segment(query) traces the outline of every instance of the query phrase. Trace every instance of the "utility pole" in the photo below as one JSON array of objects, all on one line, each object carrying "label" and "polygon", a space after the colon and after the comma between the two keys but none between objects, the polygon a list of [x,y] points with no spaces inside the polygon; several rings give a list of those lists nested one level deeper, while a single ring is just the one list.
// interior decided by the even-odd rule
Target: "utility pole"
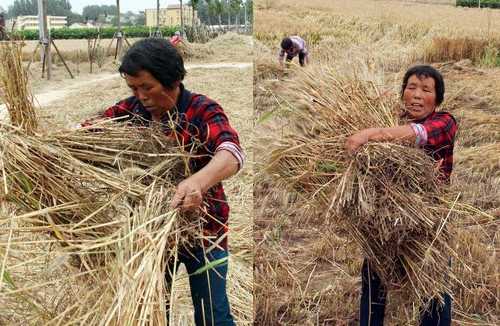
[{"label": "utility pole", "polygon": [[47,24],[47,14],[48,0],[38,0],[38,7],[39,29],[39,43],[42,48],[41,58],[42,62],[42,78],[43,78],[45,67],[47,68],[47,79],[50,80],[51,76],[52,65],[51,50],[51,45],[49,31]]}]

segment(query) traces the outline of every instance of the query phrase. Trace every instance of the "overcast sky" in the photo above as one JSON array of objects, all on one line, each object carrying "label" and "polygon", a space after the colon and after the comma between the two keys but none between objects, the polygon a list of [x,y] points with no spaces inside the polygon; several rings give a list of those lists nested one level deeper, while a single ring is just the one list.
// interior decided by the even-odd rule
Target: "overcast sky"
[{"label": "overcast sky", "polygon": [[[136,12],[141,11],[147,8],[156,8],[156,0],[121,0],[120,2],[121,12],[125,12],[130,11]],[[72,7],[72,11],[81,14],[84,7],[88,5],[111,5],[116,4],[116,0],[69,0]],[[7,10],[9,6],[13,4],[15,0],[0,0],[0,6]],[[177,0],[160,0],[160,6],[163,7],[169,4],[177,4],[180,2]],[[188,0],[185,0],[184,3],[188,3]]]}]

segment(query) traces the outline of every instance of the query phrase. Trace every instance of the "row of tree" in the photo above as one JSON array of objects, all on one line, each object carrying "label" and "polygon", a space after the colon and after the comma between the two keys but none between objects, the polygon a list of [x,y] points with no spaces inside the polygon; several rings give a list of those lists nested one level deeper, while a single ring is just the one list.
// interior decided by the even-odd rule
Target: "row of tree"
[{"label": "row of tree", "polygon": [[[184,17],[184,20],[189,23],[194,20],[194,12],[196,12],[201,22],[209,25],[244,24],[252,21],[253,13],[253,0],[193,0],[185,1],[179,0],[181,5],[187,5],[193,7],[193,17]],[[106,18],[109,16],[116,16],[117,8],[115,5],[90,5],[83,8],[82,15],[71,11],[71,3],[67,0],[48,0],[48,14],[56,16],[68,16],[68,24],[91,21],[103,23],[108,22]],[[37,0],[15,0],[13,5],[9,6],[7,13],[7,18],[13,18],[24,15],[38,15],[38,7]],[[144,13],[138,16],[130,11],[121,15],[123,25],[144,25],[145,21]],[[109,22],[116,25],[116,17]]]},{"label": "row of tree", "polygon": [[[13,5],[9,6],[7,13],[8,17],[16,17],[22,15],[38,15],[38,7],[37,0],[15,0]],[[51,15],[66,16],[71,13],[71,4],[66,0],[48,0],[48,11]]]},{"label": "row of tree", "polygon": [[[71,11],[71,3],[67,0],[48,0],[48,7],[47,9],[48,15],[59,16],[67,16],[69,25],[76,22],[81,23],[92,21],[100,23],[108,22],[112,24],[116,25],[117,5],[90,5],[83,8],[82,15]],[[9,6],[7,13],[7,18],[13,18],[24,15],[38,15],[38,0],[15,0],[13,5]],[[124,19],[122,19],[123,25],[144,25],[145,21],[144,15],[137,15],[130,11],[121,14]],[[108,16],[114,17],[111,21],[107,20]]]},{"label": "row of tree", "polygon": [[97,21],[99,17],[104,16],[104,17],[111,16],[115,16],[117,12],[117,6],[115,5],[90,5],[84,7],[82,13],[83,18],[87,21],[89,20],[96,21]]},{"label": "row of tree", "polygon": [[234,24],[238,25],[251,22],[253,17],[253,0],[207,0],[197,1],[191,0],[190,4],[197,12],[198,16],[202,23],[210,25],[229,25]]},{"label": "row of tree", "polygon": [[[60,16],[64,16],[68,17],[68,23],[79,22],[83,22],[82,16],[78,14],[71,11],[71,3],[67,0],[49,0],[48,3],[47,11],[49,15]],[[13,5],[9,6],[7,12],[7,18],[14,18],[18,16],[29,15],[38,15],[38,0],[15,0]]]},{"label": "row of tree", "polygon": [[[117,25],[117,5],[90,5],[83,8],[82,15],[84,22],[93,21],[99,23],[104,23],[108,22],[115,26]],[[144,14],[136,14],[131,11],[126,11],[128,12],[120,14],[122,26],[145,25],[145,18]],[[108,20],[109,17],[112,17],[112,20]]]}]

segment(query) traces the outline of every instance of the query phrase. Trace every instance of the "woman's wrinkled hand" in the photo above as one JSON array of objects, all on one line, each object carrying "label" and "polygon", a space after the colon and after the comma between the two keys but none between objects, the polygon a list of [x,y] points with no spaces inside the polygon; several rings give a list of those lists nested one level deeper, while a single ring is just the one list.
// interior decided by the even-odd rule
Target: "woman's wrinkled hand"
[{"label": "woman's wrinkled hand", "polygon": [[192,176],[182,181],[177,187],[176,192],[173,197],[171,204],[171,207],[175,209],[178,208],[184,211],[191,211],[195,210],[201,206],[203,201],[203,195],[204,191],[202,182]]}]

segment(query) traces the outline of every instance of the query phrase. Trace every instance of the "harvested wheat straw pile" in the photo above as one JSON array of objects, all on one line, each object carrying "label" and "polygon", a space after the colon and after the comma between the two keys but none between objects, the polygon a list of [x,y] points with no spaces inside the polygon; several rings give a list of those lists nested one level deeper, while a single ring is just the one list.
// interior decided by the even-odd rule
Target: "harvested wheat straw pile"
[{"label": "harvested wheat straw pile", "polygon": [[267,79],[277,79],[284,76],[285,70],[280,67],[278,60],[278,55],[274,53],[265,45],[258,41],[254,41],[254,47],[255,51],[258,55],[254,56],[254,84],[258,84],[258,82]]},{"label": "harvested wheat straw pile", "polygon": [[[84,129],[63,131],[51,134],[37,134],[30,136],[8,125],[1,125],[0,129],[3,136],[0,141],[0,147],[3,153],[1,160],[4,185],[7,199],[15,202],[20,206],[30,210],[50,209],[55,206],[68,207],[50,215],[56,224],[78,223],[82,226],[94,225],[97,221],[86,216],[100,217],[92,213],[104,207],[113,201],[115,197],[127,197],[131,199],[140,199],[145,193],[149,183],[156,178],[160,178],[163,183],[173,189],[184,173],[184,160],[188,158],[181,148],[166,140],[164,136],[149,129],[120,126],[108,121],[95,127],[100,130],[89,132]],[[131,171],[135,171],[135,181],[125,177]]]},{"label": "harvested wheat straw pile", "polygon": [[33,104],[33,98],[28,87],[28,78],[27,71],[23,68],[22,57],[22,44],[13,42],[1,42],[0,46],[0,96],[7,107],[12,125],[18,126],[30,132],[36,129],[38,124],[38,119]]},{"label": "harvested wheat straw pile", "polygon": [[[1,53],[9,59],[2,61],[0,76],[4,96],[13,125],[0,124],[0,183],[2,214],[9,214],[0,218],[0,324],[69,324],[74,323],[90,325],[110,324],[167,325],[166,305],[171,295],[165,284],[166,264],[174,259],[180,246],[194,245],[203,239],[199,220],[178,214],[169,204],[179,180],[189,175],[189,154],[155,128],[143,128],[103,121],[88,128],[50,132],[36,131],[37,120],[26,84],[26,76],[17,47],[4,47]],[[28,266],[44,266],[43,270],[32,270]]]},{"label": "harvested wheat straw pile", "polygon": [[[41,323],[82,322],[91,326],[103,323],[120,324],[132,321],[145,325],[166,325],[166,304],[171,296],[165,286],[164,275],[167,262],[173,260],[179,247],[194,244],[202,239],[198,221],[179,215],[168,206],[178,180],[184,176],[186,163],[189,156],[151,129],[120,126],[108,121],[91,127],[95,130],[67,130],[56,133],[28,135],[18,128],[2,124],[0,142],[3,198],[25,210],[0,222],[8,227],[1,234],[14,234],[6,240],[2,235],[2,270],[7,271],[11,282],[4,287],[0,299],[3,305],[2,321],[13,322],[17,311],[27,310],[26,316]],[[45,284],[33,284],[19,268],[18,254],[26,251],[34,240],[24,236],[22,232],[43,237],[38,243],[56,243],[62,246],[60,250],[70,257],[66,267],[69,271]],[[80,285],[72,288],[73,297],[61,295],[55,308],[39,296],[39,291],[51,284],[64,284],[67,277]],[[31,308],[35,304],[43,307],[43,311]],[[21,277],[26,280],[19,284]],[[52,234],[49,239],[44,234]]]},{"label": "harvested wheat straw pile", "polygon": [[454,279],[448,266],[448,257],[452,255],[451,244],[453,237],[452,218],[448,215],[449,207],[440,201],[442,194],[437,184],[437,178],[432,160],[420,150],[399,144],[373,143],[363,147],[354,157],[348,157],[344,148],[346,138],[358,130],[371,127],[390,127],[398,124],[396,100],[380,96],[376,86],[356,78],[341,78],[332,70],[311,67],[302,71],[299,77],[290,82],[290,100],[300,102],[296,109],[296,127],[292,135],[283,138],[270,156],[267,171],[274,176],[278,183],[292,188],[304,197],[304,206],[325,208],[327,218],[332,218],[345,227],[361,247],[374,268],[387,286],[400,288],[415,300],[420,301],[449,290],[450,286],[442,276],[448,274]]},{"label": "harvested wheat straw pile", "polygon": [[208,43],[204,44],[196,43],[191,43],[185,40],[181,41],[176,47],[179,53],[180,53],[184,60],[197,59],[203,59],[209,56],[215,54]]}]

